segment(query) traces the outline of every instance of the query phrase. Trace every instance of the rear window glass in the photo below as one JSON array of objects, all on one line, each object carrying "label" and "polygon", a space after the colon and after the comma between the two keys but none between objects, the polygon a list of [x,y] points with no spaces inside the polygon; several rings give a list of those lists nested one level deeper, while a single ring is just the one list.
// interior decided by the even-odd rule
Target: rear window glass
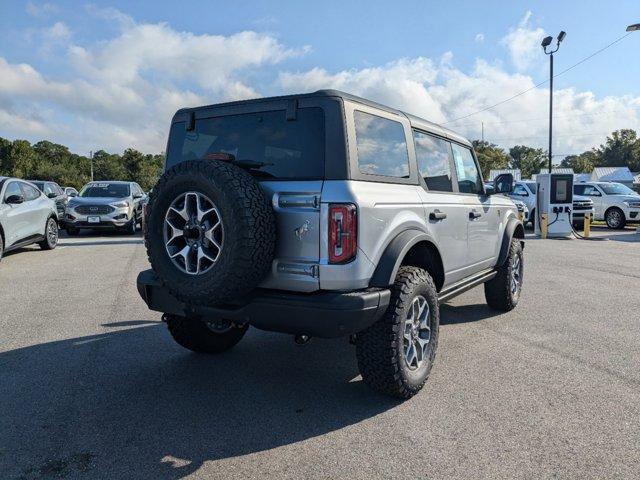
[{"label": "rear window glass", "polygon": [[405,178],[409,178],[409,160],[404,129],[401,123],[359,111],[354,112],[359,169],[361,173],[375,175]]},{"label": "rear window glass", "polygon": [[221,153],[232,154],[237,161],[250,161],[256,163],[249,171],[256,176],[266,179],[318,179],[324,177],[324,153],[325,137],[324,114],[322,108],[298,108],[295,120],[287,120],[285,110],[225,116],[196,120],[195,131],[185,131],[185,122],[177,122],[172,125],[167,154],[166,169],[183,161],[206,158],[208,154]]},{"label": "rear window glass", "polygon": [[451,165],[452,154],[451,145],[448,141],[414,130],[413,134],[414,138],[415,148],[419,171],[425,182],[429,190],[434,191],[453,192],[452,184]]}]

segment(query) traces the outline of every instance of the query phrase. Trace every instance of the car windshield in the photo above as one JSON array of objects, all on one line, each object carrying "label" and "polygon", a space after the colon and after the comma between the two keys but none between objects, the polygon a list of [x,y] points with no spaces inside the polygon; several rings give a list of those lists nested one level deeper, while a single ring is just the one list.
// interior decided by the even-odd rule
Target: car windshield
[{"label": "car windshield", "polygon": [[537,184],[534,182],[526,182],[527,187],[528,187],[533,194],[536,194],[537,192]]},{"label": "car windshield", "polygon": [[79,195],[81,197],[91,197],[93,198],[98,197],[121,198],[129,196],[129,185],[125,184],[107,183],[95,183],[84,186]]},{"label": "car windshield", "polygon": [[600,188],[604,191],[605,194],[610,195],[636,195],[636,192],[626,186],[622,184],[616,183],[608,183],[606,184],[599,184]]}]

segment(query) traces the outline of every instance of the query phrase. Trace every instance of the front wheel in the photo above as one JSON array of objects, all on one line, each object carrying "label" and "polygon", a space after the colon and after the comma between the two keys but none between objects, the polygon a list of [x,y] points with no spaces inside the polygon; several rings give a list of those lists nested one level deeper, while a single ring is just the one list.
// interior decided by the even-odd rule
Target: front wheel
[{"label": "front wheel", "polygon": [[242,339],[248,328],[248,325],[238,327],[222,322],[207,322],[196,319],[188,318],[175,315],[166,314],[162,317],[167,324],[169,332],[173,338],[178,344],[187,349],[195,352],[212,354],[221,353],[232,348]]},{"label": "front wheel", "polygon": [[399,271],[392,289],[390,304],[384,316],[374,324],[356,335],[356,352],[359,369],[365,383],[377,391],[396,397],[407,399],[418,393],[427,380],[436,356],[439,324],[439,308],[436,288],[431,277],[425,270],[410,266],[402,266]]},{"label": "front wheel", "polygon": [[514,238],[511,242],[508,256],[504,264],[497,268],[497,275],[491,280],[484,284],[485,296],[488,305],[493,309],[507,312],[515,308],[518,302],[522,287],[524,268],[522,244],[519,239]]},{"label": "front wheel", "polygon": [[626,219],[624,214],[622,210],[616,207],[612,207],[607,211],[605,215],[605,219],[607,226],[611,229],[621,229],[625,227],[626,223]]},{"label": "front wheel", "polygon": [[56,248],[58,241],[59,232],[58,228],[58,224],[54,218],[48,218],[45,228],[45,238],[39,244],[40,248],[44,250],[51,250]]}]

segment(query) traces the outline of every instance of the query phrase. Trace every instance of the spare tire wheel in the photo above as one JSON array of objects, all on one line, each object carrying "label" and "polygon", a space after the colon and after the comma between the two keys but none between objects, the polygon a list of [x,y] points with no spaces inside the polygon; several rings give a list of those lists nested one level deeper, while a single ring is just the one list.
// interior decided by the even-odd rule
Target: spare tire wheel
[{"label": "spare tire wheel", "polygon": [[187,161],[174,166],[163,174],[154,188],[150,198],[150,207],[146,235],[147,252],[152,267],[163,283],[176,297],[188,303],[215,304],[236,299],[248,293],[259,284],[270,270],[275,248],[275,219],[270,203],[254,178],[246,171],[230,163],[215,160],[211,161]]}]

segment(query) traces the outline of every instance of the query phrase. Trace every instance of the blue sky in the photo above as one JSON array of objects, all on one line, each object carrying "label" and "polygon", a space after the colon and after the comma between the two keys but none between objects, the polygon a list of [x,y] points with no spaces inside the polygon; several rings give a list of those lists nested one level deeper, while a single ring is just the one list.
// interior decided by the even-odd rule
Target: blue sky
[{"label": "blue sky", "polygon": [[[132,145],[147,151],[162,151],[172,111],[181,106],[329,87],[342,88],[443,123],[497,102],[548,77],[548,62],[538,45],[542,36],[567,30],[567,37],[555,60],[558,72],[623,35],[627,24],[640,22],[640,5],[637,1],[491,2],[460,1],[438,2],[299,2],[176,2],[148,1],[130,2],[0,1],[0,136],[33,140],[45,138],[70,145],[75,151],[103,148],[118,150]],[[557,79],[557,150],[572,154],[603,142],[606,132],[616,128],[639,128],[640,85],[640,32],[636,32],[604,52]],[[544,146],[547,109],[546,85],[507,104],[448,125],[468,136],[476,138],[484,121],[486,138],[507,147],[519,142]]]}]

